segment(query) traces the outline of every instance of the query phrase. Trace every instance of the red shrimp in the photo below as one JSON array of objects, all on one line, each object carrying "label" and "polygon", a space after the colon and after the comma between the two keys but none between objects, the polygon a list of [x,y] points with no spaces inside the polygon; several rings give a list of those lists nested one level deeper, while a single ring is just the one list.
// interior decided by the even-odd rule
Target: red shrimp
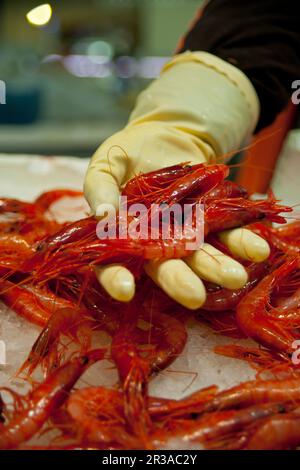
[{"label": "red shrimp", "polygon": [[187,198],[184,202],[188,202],[195,201],[207,205],[217,200],[224,199],[239,198],[243,198],[247,199],[249,195],[247,191],[242,187],[236,183],[229,180],[223,181],[214,188],[202,196],[198,196],[194,197],[192,196]]},{"label": "red shrimp", "polygon": [[[168,184],[168,188],[163,191],[163,196],[158,197],[154,202],[158,203],[162,202],[174,204],[184,198],[186,194],[196,190],[204,193],[215,187],[221,181],[228,175],[228,168],[224,165],[207,166],[200,164],[189,168],[188,174],[185,174],[183,178],[176,179],[172,185]],[[97,221],[92,217],[72,223],[64,228],[55,235],[44,241],[43,245],[38,247],[40,252],[44,248],[55,247],[56,250],[62,245],[72,243],[76,241],[95,237]],[[163,170],[164,174],[168,169]],[[143,178],[147,177],[146,173]]]},{"label": "red shrimp", "polygon": [[[76,424],[68,421],[64,415],[57,423],[64,429],[83,444],[91,443],[120,445],[123,448],[141,448],[145,443],[141,442],[138,436],[130,436],[124,411],[124,400],[122,392],[112,389],[108,389],[101,387],[91,387],[71,393],[67,403],[67,411]],[[201,390],[182,400],[171,400],[153,397],[148,397],[148,411],[154,422],[159,423],[167,422],[177,416],[189,417],[199,405],[204,403],[214,396],[216,387],[210,387],[206,389]],[[146,444],[148,448],[151,447],[151,432],[146,438]]]},{"label": "red shrimp", "polygon": [[[192,238],[170,239],[160,239],[156,240],[148,239],[129,239],[125,240],[108,238],[110,239],[98,239],[94,241],[79,240],[75,243],[60,246],[57,250],[47,252],[47,248],[43,253],[36,253],[33,257],[25,261],[21,268],[22,272],[33,272],[36,279],[40,281],[65,275],[75,271],[84,266],[90,266],[113,262],[120,262],[120,257],[126,255],[129,262],[132,256],[141,260],[154,259],[160,259],[181,258],[190,254]],[[121,262],[126,264],[126,257]]]},{"label": "red shrimp", "polygon": [[124,323],[113,337],[111,348],[111,355],[117,366],[120,377],[123,383],[124,401],[124,413],[127,421],[134,434],[141,437],[144,442],[147,432],[151,426],[151,422],[147,408],[147,392],[148,378],[150,374],[150,367],[146,359],[142,358],[140,354],[133,338],[133,334],[137,321],[137,314],[136,309],[128,311],[124,319]]},{"label": "red shrimp", "polygon": [[34,251],[30,244],[26,240],[25,238],[17,234],[0,234],[0,246],[1,254],[8,252],[12,252],[17,253],[16,256],[28,257],[34,253]]},{"label": "red shrimp", "polygon": [[[40,282],[71,273],[85,266],[92,266],[110,262],[120,262],[120,257],[126,255],[128,261],[132,257],[142,259],[160,259],[181,258],[190,254],[190,245],[193,239],[187,239],[183,238],[179,239],[154,240],[150,239],[131,239],[127,240],[113,239],[100,239],[90,242],[84,241],[70,244],[70,246],[65,246],[52,253],[38,253],[31,258],[25,261],[21,269],[23,273],[33,273],[33,277]],[[121,263],[126,264],[126,258],[124,258]]]},{"label": "red shrimp", "polygon": [[42,240],[37,242],[35,246],[36,253],[23,264],[22,268],[23,272],[30,272],[37,266],[44,261],[53,253],[66,245],[86,240],[94,240],[96,237],[97,220],[93,217],[90,217],[74,222],[67,225],[54,234],[47,237]]},{"label": "red shrimp", "polygon": [[118,391],[101,387],[89,387],[72,393],[67,402],[67,411],[74,422],[69,423],[71,431],[81,443],[93,443],[109,445],[113,444],[120,446],[124,449],[133,449],[142,448],[142,444],[137,436],[132,435],[126,425],[126,420],[124,414],[123,395]]},{"label": "red shrimp", "polygon": [[292,208],[278,204],[276,200],[272,194],[269,194],[268,199],[255,201],[242,198],[222,199],[210,203],[205,209],[205,214],[206,234],[237,227],[248,224],[257,220],[266,220],[279,223],[284,223],[286,222],[285,218],[279,215],[282,212],[288,212],[292,211]]},{"label": "red shrimp", "polygon": [[42,212],[46,212],[53,203],[65,197],[76,197],[83,196],[83,195],[82,191],[75,190],[71,189],[54,189],[56,190],[51,190],[43,193],[35,200],[35,204],[37,204],[39,208]]},{"label": "red shrimp", "polygon": [[[164,442],[175,437],[180,437],[185,441],[208,443],[218,438],[243,430],[245,426],[256,423],[272,415],[288,411],[290,405],[274,403],[258,405],[242,410],[219,411],[197,418],[197,405],[207,401],[215,389],[211,388],[196,393],[191,396],[179,401],[149,397],[148,404],[148,410],[156,425],[160,422],[158,430],[148,434],[147,439],[147,448],[161,447]],[[83,445],[91,443],[120,445],[122,449],[139,448],[144,444],[137,439],[129,435],[124,414],[122,393],[101,387],[91,387],[72,393],[67,402],[67,411],[74,422],[68,422],[67,426],[71,431],[72,436]],[[62,425],[66,426],[64,418]],[[191,415],[192,419],[187,418]]]},{"label": "red shrimp", "polygon": [[[148,362],[151,364],[151,369],[153,373],[167,366],[175,358],[181,353],[186,341],[186,332],[183,322],[175,318],[171,315],[161,313],[153,308],[152,298],[149,306],[144,309],[144,305],[140,309],[139,316],[143,321],[143,329],[139,326],[135,327],[131,338],[139,348],[142,344],[147,350],[143,350],[143,357],[147,357]],[[74,301],[82,296],[82,303],[89,312],[85,314],[81,314],[81,318],[92,316],[93,320],[93,327],[98,330],[104,330],[112,337],[123,322],[123,305],[112,300],[99,289],[99,285],[94,273],[91,273],[86,281],[82,280],[77,276],[74,289],[72,277],[59,282],[63,287],[62,291],[58,288],[58,293],[63,292],[66,296],[66,290],[72,289],[71,297]],[[143,300],[149,293],[151,288],[148,281],[145,285],[145,278],[143,278],[137,289],[140,293],[142,288],[145,295],[140,296]],[[82,282],[86,283],[83,290],[82,287]],[[161,308],[161,301],[158,306],[159,311]],[[68,280],[70,280],[70,288],[68,285]]]},{"label": "red shrimp", "polygon": [[[179,402],[150,397],[148,411],[157,424],[162,419],[161,412],[163,408],[165,415],[165,423],[159,425],[159,430],[147,435],[147,448],[161,447],[163,442],[176,437],[180,437],[185,441],[206,442],[237,431],[242,429],[247,425],[251,424],[289,408],[280,404],[261,405],[241,410],[233,410],[213,413],[196,419],[192,410],[192,404],[186,399]],[[83,444],[94,443],[119,445],[122,449],[142,448],[143,443],[139,441],[138,437],[131,437],[126,426],[126,421],[124,415],[122,394],[115,390],[105,389],[101,387],[91,387],[72,393],[67,402],[67,411],[75,423],[69,422],[69,427],[73,436]],[[176,418],[176,411],[183,416],[193,415],[192,419],[182,419]],[[199,402],[205,398],[208,398],[203,391],[198,391]],[[190,407],[190,411],[186,410],[184,406]]]},{"label": "red shrimp", "polygon": [[14,233],[26,237],[26,240],[30,242],[34,242],[58,230],[61,226],[61,225],[54,221],[49,220],[44,217],[43,211],[37,204],[20,201],[13,199],[0,199],[0,230],[4,233]]},{"label": "red shrimp", "polygon": [[202,409],[203,412],[210,412],[218,410],[237,408],[242,408],[254,405],[266,403],[282,403],[287,402],[300,403],[300,377],[277,380],[257,380],[245,382],[219,393],[209,402],[205,404]]},{"label": "red shrimp", "polygon": [[34,203],[26,202],[15,199],[9,198],[0,198],[0,214],[14,214],[19,215],[23,217],[30,217],[28,218],[36,217],[40,212],[39,207]]},{"label": "red shrimp", "polygon": [[196,313],[195,318],[201,322],[203,322],[213,329],[213,330],[222,335],[228,337],[240,339],[242,338],[246,338],[246,335],[242,332],[238,326],[236,319],[236,315],[234,310],[221,310],[214,311],[199,309]]},{"label": "red shrimp", "polygon": [[290,353],[292,352],[292,342],[296,339],[292,332],[290,332],[273,317],[270,314],[267,309],[270,302],[270,297],[274,289],[281,281],[291,273],[299,268],[300,258],[289,259],[281,266],[261,280],[259,284],[243,298],[237,307],[236,312],[238,325],[245,334],[265,346],[280,351]]},{"label": "red shrimp", "polygon": [[290,239],[294,240],[295,239],[299,241],[300,237],[300,221],[295,221],[295,222],[284,225],[286,226],[278,227],[275,229],[279,236],[283,238]]},{"label": "red shrimp", "polygon": [[[182,178],[177,179],[163,191],[163,196],[158,197],[154,202],[158,203],[162,202],[174,204],[184,198],[185,195],[196,190],[203,194],[213,188],[228,175],[228,168],[224,165],[216,165],[206,166],[201,164],[190,167],[188,173]],[[54,246],[56,249],[63,245],[91,237],[95,237],[97,221],[92,217],[73,223],[64,228],[55,235],[44,241],[43,245],[38,247],[39,251],[46,247],[47,248]],[[164,168],[164,173],[168,170]],[[147,176],[143,174],[143,179]]]},{"label": "red shrimp", "polygon": [[287,413],[289,414],[271,417],[265,420],[257,429],[247,442],[245,448],[249,450],[277,450],[294,449],[300,445],[300,415],[295,413]]},{"label": "red shrimp", "polygon": [[230,345],[217,346],[214,348],[214,352],[224,356],[242,360],[247,361],[249,364],[260,372],[270,371],[274,373],[283,369],[285,371],[291,364],[290,358],[285,356],[281,353],[276,352],[265,349],[261,347],[242,346],[235,344],[228,344]]},{"label": "red shrimp", "polygon": [[68,394],[82,374],[91,364],[104,358],[106,350],[95,350],[88,353],[84,356],[77,357],[64,364],[50,375],[44,382],[39,385],[25,398],[27,406],[15,416],[12,419],[7,425],[0,425],[0,449],[11,449],[16,448],[21,444],[29,439],[37,433],[55,410],[59,408],[67,398]]},{"label": "red shrimp", "polygon": [[167,430],[158,431],[153,437],[155,447],[161,447],[162,442],[176,438],[181,438],[183,442],[197,442],[208,446],[212,444],[216,445],[219,440],[227,436],[231,436],[240,431],[243,431],[245,427],[254,424],[259,424],[260,421],[268,417],[279,413],[285,411],[285,406],[281,404],[269,404],[265,405],[257,405],[241,410],[237,410],[219,411],[208,414],[197,419],[189,420],[184,419],[172,420],[169,421]]},{"label": "red shrimp", "polygon": [[123,318],[123,310],[124,306],[122,303],[115,301],[110,297],[99,287],[99,283],[94,272],[90,272],[82,274],[77,272],[76,275],[72,275],[65,278],[56,283],[57,292],[73,302],[78,304],[78,298],[80,303],[87,312],[80,315],[84,318],[92,318],[93,328],[97,330],[104,331],[112,337],[121,324],[120,323]]},{"label": "red shrimp", "polygon": [[24,236],[28,242],[32,244],[32,245],[35,250],[36,243],[52,234],[57,232],[61,227],[63,225],[53,220],[40,219],[29,222],[31,221],[22,224],[21,226],[17,228],[17,232]]},{"label": "red shrimp", "polygon": [[214,385],[209,387],[199,390],[179,400],[173,400],[153,397],[149,397],[148,406],[149,413],[153,420],[159,421],[163,421],[175,418],[194,418],[198,411],[202,411],[204,403],[205,404],[211,401],[219,389]]},{"label": "red shrimp", "polygon": [[153,197],[153,192],[155,195],[163,189],[169,186],[171,182],[179,179],[187,174],[192,172],[194,167],[185,162],[180,164],[171,166],[138,175],[127,182],[122,191],[122,194],[128,198],[128,202],[142,201],[143,198]]},{"label": "red shrimp", "polygon": [[[114,389],[110,389],[99,386],[97,387],[89,387],[72,393],[67,403],[67,409],[70,411],[69,407],[78,401],[82,401],[82,407],[84,406],[91,411],[94,410],[94,414],[100,419],[102,417],[107,421],[121,424],[125,422],[123,402],[123,392]],[[204,403],[206,403],[214,397],[217,390],[217,386],[212,386],[200,390],[180,400],[176,400],[153,397],[148,397],[148,411],[155,421],[163,421],[172,418],[188,418],[197,413],[197,406],[201,410]],[[84,413],[81,412],[82,419],[84,419]],[[84,398],[89,396],[88,401]]]},{"label": "red shrimp", "polygon": [[58,297],[46,288],[41,288],[24,284],[20,285],[17,285],[7,280],[0,280],[0,298],[6,305],[14,310],[18,314],[31,322],[41,326],[45,325],[55,310],[59,308],[70,308],[71,303],[63,299]]},{"label": "red shrimp", "polygon": [[95,239],[96,232],[97,220],[93,217],[87,217],[87,218],[76,221],[67,225],[60,230],[56,233],[48,237],[44,240],[37,244],[36,248],[38,252],[40,252],[52,250],[56,250],[67,244],[71,244],[80,240],[91,240]]},{"label": "red shrimp", "polygon": [[182,352],[187,340],[187,335],[184,323],[170,315],[153,311],[146,315],[142,315],[143,319],[150,323],[150,327],[149,331],[145,331],[145,338],[149,346],[153,346],[147,359],[151,367],[151,372],[155,373],[169,366]]},{"label": "red shrimp", "polygon": [[[209,165],[201,164],[190,166],[184,166],[182,164],[160,170],[135,178],[127,183],[122,193],[124,195],[129,196],[129,202],[132,202],[132,196],[138,193],[138,201],[147,204],[154,203],[158,204],[163,203],[173,204],[178,202],[188,195],[194,192],[202,195],[209,191],[219,184],[228,175],[229,171],[228,167],[222,164],[216,165]],[[158,184],[159,188],[153,191],[151,184]],[[145,189],[147,189],[147,193],[145,195]]]},{"label": "red shrimp", "polygon": [[81,346],[80,353],[83,354],[90,348],[92,332],[91,327],[89,324],[87,311],[72,303],[63,299],[59,299],[62,304],[69,305],[69,307],[59,307],[53,312],[37,339],[34,343],[28,356],[24,363],[20,368],[19,372],[27,371],[30,376],[38,365],[42,365],[46,373],[47,372],[57,366],[59,361],[59,346],[62,335],[70,336],[75,342],[79,342]]},{"label": "red shrimp", "polygon": [[[186,342],[187,335],[184,327],[182,323],[174,318],[164,314],[153,312],[148,315],[142,315],[142,318],[146,318],[152,325],[152,329],[145,333],[148,349],[150,348],[150,354],[145,355],[146,350],[139,350],[139,344],[136,339],[137,329],[137,318],[139,311],[130,310],[129,318],[124,318],[125,326],[121,325],[119,331],[113,336],[112,347],[112,357],[116,363],[121,378],[124,384],[123,386],[125,403],[125,415],[137,435],[142,435],[145,429],[150,428],[151,424],[146,405],[147,393],[147,381],[151,373],[160,370],[168,365],[181,353]],[[135,304],[134,309],[138,309]],[[144,353],[143,357],[140,353]]]},{"label": "red shrimp", "polygon": [[208,289],[205,303],[202,307],[202,309],[210,311],[218,311],[231,310],[235,308],[241,300],[260,280],[270,269],[270,264],[268,261],[261,263],[254,263],[247,268],[249,279],[247,283],[241,288],[236,290],[232,290],[224,288],[218,288],[212,291]]},{"label": "red shrimp", "polygon": [[173,204],[180,201],[189,194],[197,193],[198,194],[204,194],[211,190],[215,187],[229,175],[229,168],[225,165],[220,164],[218,165],[196,165],[191,168],[191,172],[178,180],[174,181],[163,194],[162,198],[155,202],[159,203],[162,202]]},{"label": "red shrimp", "polygon": [[24,261],[29,258],[33,255],[35,251],[25,238],[17,234],[0,234],[0,253],[1,251],[0,267],[4,270],[10,270],[17,271]]}]

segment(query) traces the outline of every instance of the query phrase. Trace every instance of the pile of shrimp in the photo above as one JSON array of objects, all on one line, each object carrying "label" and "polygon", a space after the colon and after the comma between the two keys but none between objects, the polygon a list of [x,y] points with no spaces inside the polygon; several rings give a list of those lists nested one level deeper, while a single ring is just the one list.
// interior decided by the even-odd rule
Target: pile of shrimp
[{"label": "pile of shrimp", "polygon": [[[171,364],[182,352],[187,340],[185,325],[186,311],[174,303],[143,273],[144,260],[182,258],[189,253],[184,235],[178,238],[172,230],[168,239],[118,238],[99,239],[96,234],[97,220],[91,216],[72,223],[59,223],[49,216],[52,203],[65,196],[75,197],[82,193],[69,190],[48,191],[31,203],[9,199],[0,199],[0,299],[20,316],[40,327],[41,331],[18,372],[19,377],[32,383],[32,390],[24,396],[8,388],[0,389],[0,449],[48,448],[54,449],[161,449],[176,437],[182,442],[210,449],[290,449],[300,445],[300,376],[297,365],[293,363],[294,342],[300,339],[300,226],[298,222],[278,228],[272,228],[272,222],[286,223],[282,213],[291,212],[290,208],[280,204],[271,192],[265,200],[252,200],[246,190],[226,179],[229,170],[226,165],[181,164],[138,176],[129,181],[122,190],[129,203],[143,203],[148,210],[147,217],[153,217],[152,204],[163,209],[164,204],[204,204],[205,237],[210,243],[226,252],[218,236],[220,231],[245,225],[268,240],[272,249],[269,258],[261,264],[242,261],[249,275],[248,283],[240,290],[229,290],[206,282],[207,298],[202,308],[194,313],[197,319],[208,324],[221,334],[239,338],[246,337],[254,340],[258,346],[248,347],[233,345],[216,348],[217,353],[248,361],[258,370],[257,379],[223,391],[212,385],[180,400],[166,399],[150,396],[147,388],[152,377]],[[135,275],[138,293],[131,302],[124,304],[109,297],[99,285],[94,266],[121,262]],[[90,365],[103,360],[110,360],[118,370],[119,386],[110,389],[100,386],[77,388],[76,383]],[[48,446],[39,446],[31,442],[49,430],[57,433]],[[107,347],[95,348],[95,332],[103,331],[112,339]],[[36,370],[42,371],[43,380],[32,380]],[[11,395],[10,402],[2,398]],[[119,218],[115,222],[118,231]]]}]

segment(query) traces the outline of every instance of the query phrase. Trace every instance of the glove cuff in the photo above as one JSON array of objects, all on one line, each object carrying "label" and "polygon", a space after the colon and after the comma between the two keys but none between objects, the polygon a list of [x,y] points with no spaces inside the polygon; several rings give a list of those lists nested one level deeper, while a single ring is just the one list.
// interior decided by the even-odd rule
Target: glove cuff
[{"label": "glove cuff", "polygon": [[179,131],[185,135],[186,140],[194,138],[204,142],[210,146],[215,156],[227,156],[239,150],[245,139],[249,137],[255,128],[259,114],[259,102],[254,88],[246,75],[230,64],[211,54],[203,52],[187,52],[176,56],[164,67],[159,78],[151,83],[148,88],[139,95],[135,108],[130,117],[128,127],[149,123],[155,123]]},{"label": "glove cuff", "polygon": [[260,105],[258,97],[254,87],[246,75],[236,67],[220,58],[207,52],[195,52],[187,51],[173,57],[169,62],[165,64],[161,72],[162,74],[172,67],[176,64],[189,62],[194,62],[202,64],[214,70],[223,75],[235,85],[240,91],[246,101],[248,107],[252,118],[249,127],[248,133],[251,134],[254,130],[259,118],[260,110]]}]

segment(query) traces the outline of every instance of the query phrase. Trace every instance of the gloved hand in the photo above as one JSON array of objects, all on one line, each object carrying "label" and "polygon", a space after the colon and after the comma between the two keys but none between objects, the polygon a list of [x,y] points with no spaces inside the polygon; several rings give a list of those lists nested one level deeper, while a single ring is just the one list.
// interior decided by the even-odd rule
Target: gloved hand
[{"label": "gloved hand", "polygon": [[[97,150],[91,161],[86,175],[84,191],[93,213],[99,216],[104,214],[106,203],[118,208],[120,188],[134,175],[183,162],[194,164],[205,162],[214,162],[217,157],[238,149],[243,141],[252,133],[259,115],[259,105],[256,93],[248,78],[240,71],[228,63],[210,54],[203,52],[188,52],[174,57],[164,68],[160,77],[156,80],[140,95],[135,108],[126,127],[105,141]],[[247,281],[247,273],[241,264],[205,243],[202,249],[193,253],[184,260],[174,259],[163,261],[150,261],[145,266],[146,272],[168,295],[187,308],[194,309],[198,308],[204,303],[206,294],[201,278],[231,289],[241,288]],[[240,228],[224,232],[220,235],[222,242],[226,244],[232,253],[242,258],[259,262],[267,258],[269,254],[269,247],[266,241],[247,229]],[[100,283],[113,298],[122,301],[130,301],[134,295],[135,287],[133,275],[124,267],[117,265],[97,268],[97,276]]]}]

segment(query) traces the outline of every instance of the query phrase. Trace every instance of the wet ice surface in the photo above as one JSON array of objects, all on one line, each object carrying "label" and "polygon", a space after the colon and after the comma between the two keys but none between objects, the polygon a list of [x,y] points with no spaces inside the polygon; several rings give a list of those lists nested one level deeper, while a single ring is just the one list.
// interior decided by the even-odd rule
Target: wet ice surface
[{"label": "wet ice surface", "polygon": [[[217,355],[213,352],[214,346],[232,343],[236,341],[213,333],[209,327],[189,320],[187,327],[188,333],[188,340],[182,355],[176,359],[172,365],[153,379],[150,385],[150,394],[157,396],[178,399],[199,389],[214,384],[219,385],[222,389],[254,377],[254,371],[244,362]],[[6,364],[0,366],[0,386],[9,386],[23,394],[29,388],[27,383],[14,376],[26,358],[41,329],[19,317],[1,303],[0,308],[0,339],[5,342],[6,352]],[[101,385],[110,387],[117,384],[117,373],[112,363],[108,361],[103,361],[89,369],[84,375],[81,381],[83,385]],[[99,347],[108,345],[108,339],[105,334],[94,337],[95,344]]]},{"label": "wet ice surface", "polygon": [[[214,333],[208,327],[194,321],[189,320],[187,325],[188,333],[188,340],[182,355],[166,370],[153,379],[150,385],[150,394],[158,396],[178,399],[200,388],[215,384],[222,388],[236,384],[254,377],[254,371],[244,362],[216,355],[213,351],[214,346],[235,342],[230,338],[226,338]],[[67,158],[16,157],[5,158],[0,156],[0,192],[2,196],[31,200],[45,190],[66,187],[80,190],[87,161],[77,159]],[[27,356],[33,344],[39,333],[40,329],[19,317],[0,303],[0,340],[5,341],[6,353],[6,365],[0,365],[0,387],[7,386],[23,394],[29,389],[28,383],[16,378],[15,374]],[[109,361],[103,361],[93,366],[85,373],[78,386],[99,385],[110,387],[117,384],[117,371]],[[69,218],[70,213],[79,217],[86,216],[88,208],[83,199],[72,200],[68,198],[51,208],[60,219]],[[193,448],[179,440],[167,443],[166,448],[175,449]],[[108,339],[104,335],[98,335],[97,340],[97,347],[107,345]],[[50,437],[46,435],[40,442],[46,443]]]},{"label": "wet ice surface", "polygon": [[[223,389],[254,377],[254,371],[244,362],[217,355],[213,352],[214,346],[238,341],[230,338],[226,338],[212,332],[210,328],[193,321],[187,321],[188,340],[182,355],[167,369],[154,378],[150,384],[150,395],[168,398],[179,399],[203,387],[215,384]],[[0,387],[6,386],[24,395],[30,388],[29,383],[14,376],[28,354],[32,345],[39,334],[40,328],[33,325],[18,316],[0,303],[0,339],[4,339],[6,347],[6,365],[0,365]],[[114,365],[106,359],[94,365],[88,369],[76,386],[81,387],[96,385],[112,387],[118,383],[118,376]],[[201,448],[197,445],[177,438],[164,444],[163,449],[190,450]],[[50,442],[54,446],[55,431],[40,437],[36,437],[29,441],[28,445],[48,446]],[[98,347],[106,346],[109,342],[105,334],[98,334],[93,340]],[[5,396],[5,401],[9,401],[9,397]]]},{"label": "wet ice surface", "polygon": [[[3,303],[0,303],[0,340],[4,342],[5,346],[5,364],[0,364],[0,385],[11,387],[21,393],[24,393],[29,385],[20,380],[15,378],[15,374],[22,363],[26,358],[30,347],[35,340],[39,332],[39,328],[19,317],[11,310],[6,307]],[[4,358],[1,358],[1,363],[3,363]]]}]

